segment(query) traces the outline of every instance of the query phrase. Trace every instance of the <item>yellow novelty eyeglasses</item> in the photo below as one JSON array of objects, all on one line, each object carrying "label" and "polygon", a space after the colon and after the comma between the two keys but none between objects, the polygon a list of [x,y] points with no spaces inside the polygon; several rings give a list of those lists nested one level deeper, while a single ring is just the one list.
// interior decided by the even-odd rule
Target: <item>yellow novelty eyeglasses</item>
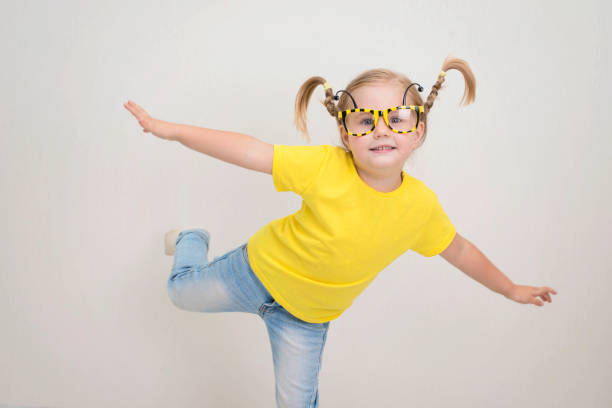
[{"label": "yellow novelty eyeglasses", "polygon": [[379,117],[382,115],[387,126],[394,132],[399,134],[414,132],[419,124],[421,115],[424,111],[424,105],[409,105],[411,106],[402,105],[381,110],[356,108],[338,112],[338,118],[341,119],[348,134],[354,136],[363,136],[372,132],[376,127]]}]

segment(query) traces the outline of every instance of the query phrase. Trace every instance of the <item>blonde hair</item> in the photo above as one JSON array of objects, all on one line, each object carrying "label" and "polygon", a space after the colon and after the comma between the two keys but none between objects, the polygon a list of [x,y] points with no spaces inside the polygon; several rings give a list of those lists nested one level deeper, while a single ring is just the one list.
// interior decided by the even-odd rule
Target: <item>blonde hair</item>
[{"label": "blonde hair", "polygon": [[[424,103],[415,86],[411,87],[407,95],[407,106],[411,100],[413,105],[424,105],[424,112],[421,116],[421,120],[425,125],[425,130],[420,145],[424,142],[427,131],[427,119],[430,110],[446,77],[446,71],[453,69],[460,71],[463,76],[465,84],[464,93],[460,103],[467,105],[475,100],[475,78],[467,62],[463,59],[447,57],[444,61],[437,79]],[[315,88],[326,83],[325,79],[319,76],[313,76],[305,81],[300,88],[296,97],[294,123],[296,127],[305,137],[308,143],[310,143],[306,120],[306,112],[310,98]],[[349,83],[345,90],[350,93],[363,86],[376,83],[396,81],[405,89],[413,82],[403,74],[383,68],[367,70],[360,74]],[[336,120],[338,126],[342,126],[342,121],[338,117],[338,112],[354,108],[347,93],[342,92],[336,105],[334,95],[331,87],[325,87],[325,100],[321,101],[328,111]],[[342,144],[348,149],[341,137]]]}]

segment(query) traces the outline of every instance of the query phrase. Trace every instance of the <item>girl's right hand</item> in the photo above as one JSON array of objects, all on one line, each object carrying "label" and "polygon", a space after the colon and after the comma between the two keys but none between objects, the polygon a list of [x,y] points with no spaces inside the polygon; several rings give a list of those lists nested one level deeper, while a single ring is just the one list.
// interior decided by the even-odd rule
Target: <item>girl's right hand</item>
[{"label": "girl's right hand", "polygon": [[172,133],[172,124],[153,118],[141,107],[132,101],[128,101],[127,103],[124,103],[124,107],[132,113],[142,127],[144,133],[151,133],[160,138],[167,140],[176,140]]}]

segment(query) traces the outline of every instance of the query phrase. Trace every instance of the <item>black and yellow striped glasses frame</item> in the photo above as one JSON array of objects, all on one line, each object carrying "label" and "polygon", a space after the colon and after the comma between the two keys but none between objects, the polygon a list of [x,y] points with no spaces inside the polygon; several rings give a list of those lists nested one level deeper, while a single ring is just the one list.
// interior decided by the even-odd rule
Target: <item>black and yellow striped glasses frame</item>
[{"label": "black and yellow striped glasses frame", "polygon": [[[386,124],[393,132],[401,134],[410,133],[415,131],[419,123],[421,115],[424,111],[424,105],[411,105],[409,106],[403,105],[390,108],[384,110],[366,109],[357,108],[353,109],[350,109],[338,112],[338,118],[342,120],[343,125],[346,130],[348,135],[357,136],[363,136],[372,132],[377,125],[379,117],[382,115]],[[374,122],[371,129],[364,133],[351,133],[346,124],[346,119],[350,114],[355,112],[368,112],[374,114]],[[392,125],[390,125],[388,116],[389,112],[395,111],[402,109],[412,110],[416,112],[416,121],[414,126],[411,130],[402,131],[394,129]]]},{"label": "black and yellow striped glasses frame", "polygon": [[[405,105],[407,93],[411,87],[416,85],[419,92],[423,92],[423,87],[417,83],[411,83],[406,89],[403,96],[402,105],[383,110],[367,109],[357,108],[357,104],[353,97],[347,90],[338,90],[333,98],[336,102],[339,98],[338,94],[342,92],[346,93],[350,98],[355,108],[338,112],[338,118],[341,120],[348,135],[355,136],[363,136],[372,132],[375,128],[378,122],[380,115],[382,115],[386,124],[393,132],[402,134],[414,132],[418,126],[421,115],[424,111],[424,105]],[[346,117],[355,112],[366,112],[374,114],[374,123],[370,130],[369,130],[364,133],[351,133],[346,124]],[[411,110],[416,113],[416,120],[414,126],[409,130],[396,130],[390,125],[388,116],[389,112],[400,110],[402,109]],[[324,85],[326,89],[331,88],[327,81]]]}]

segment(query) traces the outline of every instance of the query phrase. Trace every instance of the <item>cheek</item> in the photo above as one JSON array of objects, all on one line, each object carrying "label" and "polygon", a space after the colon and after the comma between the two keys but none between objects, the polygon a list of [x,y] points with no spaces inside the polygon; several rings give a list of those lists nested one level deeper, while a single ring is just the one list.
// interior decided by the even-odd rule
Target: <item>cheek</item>
[{"label": "cheek", "polygon": [[368,140],[367,136],[362,136],[360,137],[353,137],[351,142],[354,147],[360,149],[369,149],[369,146],[372,144],[370,140]]},{"label": "cheek", "polygon": [[405,152],[413,151],[416,146],[416,143],[414,138],[411,137],[404,140],[400,143],[399,144],[400,149]]}]

